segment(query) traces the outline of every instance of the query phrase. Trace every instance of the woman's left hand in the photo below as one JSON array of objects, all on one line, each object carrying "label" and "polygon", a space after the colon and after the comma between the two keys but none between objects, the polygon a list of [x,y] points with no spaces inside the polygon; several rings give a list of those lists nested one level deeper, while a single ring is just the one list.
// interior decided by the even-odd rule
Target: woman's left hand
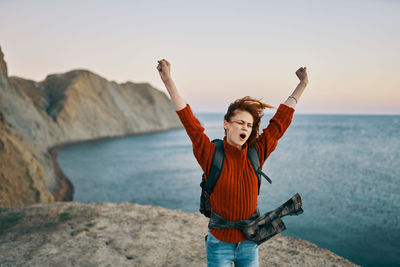
[{"label": "woman's left hand", "polygon": [[306,67],[302,67],[300,68],[295,72],[297,77],[300,79],[300,82],[305,83],[307,84],[308,82],[307,68]]}]

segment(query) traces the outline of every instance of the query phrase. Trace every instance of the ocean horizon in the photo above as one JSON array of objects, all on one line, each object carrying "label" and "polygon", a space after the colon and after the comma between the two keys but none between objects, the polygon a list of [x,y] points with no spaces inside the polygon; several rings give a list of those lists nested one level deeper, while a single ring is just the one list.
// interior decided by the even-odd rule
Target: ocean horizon
[{"label": "ocean horizon", "polygon": [[[400,232],[399,227],[400,211],[400,115],[295,114],[292,123],[274,151],[265,163],[263,170],[273,180],[272,185],[263,181],[259,198],[259,208],[262,213],[276,208],[297,192],[302,196],[304,213],[298,216],[282,218],[288,229],[281,234],[310,241],[322,248],[326,248],[362,266],[395,266],[400,264],[400,257],[397,253],[400,247]],[[190,141],[184,129],[175,129],[166,131],[71,144],[59,150],[57,157],[60,167],[75,186],[74,201],[86,203],[109,202],[131,202],[147,205],[161,206],[171,209],[178,209],[189,212],[196,212],[199,208],[200,185],[202,171],[193,155]],[[196,113],[210,139],[222,138],[224,134],[222,125],[223,113],[203,113]],[[265,128],[273,114],[265,114],[260,128]]]}]

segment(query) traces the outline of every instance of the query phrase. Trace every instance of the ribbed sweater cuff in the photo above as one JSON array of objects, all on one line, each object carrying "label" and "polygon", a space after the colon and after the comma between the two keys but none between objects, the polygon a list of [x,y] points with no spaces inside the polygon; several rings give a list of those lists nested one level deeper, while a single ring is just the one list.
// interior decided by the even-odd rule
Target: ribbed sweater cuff
[{"label": "ribbed sweater cuff", "polygon": [[273,119],[280,121],[284,129],[288,128],[292,120],[293,115],[295,111],[294,109],[284,104],[280,104],[277,111],[274,116]]},{"label": "ribbed sweater cuff", "polygon": [[186,106],[182,109],[178,111],[175,112],[179,115],[177,116],[181,116],[181,115],[191,111],[191,109],[189,105],[190,104],[186,104]]},{"label": "ribbed sweater cuff", "polygon": [[295,109],[284,104],[280,104],[278,108],[278,110],[281,109],[286,112],[290,112],[294,113],[295,111]]},{"label": "ribbed sweater cuff", "polygon": [[204,129],[201,125],[197,118],[194,115],[189,104],[187,104],[186,107],[176,112],[181,122],[186,129],[194,130],[198,130],[203,131]]}]

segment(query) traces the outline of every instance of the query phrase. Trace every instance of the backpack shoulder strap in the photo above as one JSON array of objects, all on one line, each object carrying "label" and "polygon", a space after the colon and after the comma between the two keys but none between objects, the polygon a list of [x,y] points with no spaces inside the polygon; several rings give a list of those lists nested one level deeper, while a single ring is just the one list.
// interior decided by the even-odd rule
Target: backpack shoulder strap
[{"label": "backpack shoulder strap", "polygon": [[266,174],[261,171],[260,160],[258,152],[255,146],[253,145],[252,145],[248,148],[247,155],[257,176],[258,180],[258,193],[260,192],[261,178],[262,175],[269,183],[272,183],[272,181]]},{"label": "backpack shoulder strap", "polygon": [[207,180],[205,186],[205,188],[208,194],[211,194],[218,180],[222,170],[225,156],[224,149],[224,145],[223,140],[219,139],[215,139],[211,141],[215,144],[215,150],[213,156],[212,162],[209,175],[208,174]]}]

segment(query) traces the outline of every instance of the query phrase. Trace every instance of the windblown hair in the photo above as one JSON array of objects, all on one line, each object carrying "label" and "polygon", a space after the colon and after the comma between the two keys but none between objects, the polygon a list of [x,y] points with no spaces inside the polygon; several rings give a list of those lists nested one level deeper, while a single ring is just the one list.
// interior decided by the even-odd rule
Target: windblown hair
[{"label": "windblown hair", "polygon": [[[228,122],[230,121],[231,117],[235,115],[235,110],[240,110],[249,112],[253,118],[253,127],[250,136],[246,142],[247,142],[249,146],[253,144],[259,134],[259,128],[261,119],[263,115],[263,110],[266,108],[275,108],[272,106],[264,103],[259,100],[246,96],[231,103],[226,114],[224,115],[224,119]],[[225,133],[226,135],[226,130]]]}]

